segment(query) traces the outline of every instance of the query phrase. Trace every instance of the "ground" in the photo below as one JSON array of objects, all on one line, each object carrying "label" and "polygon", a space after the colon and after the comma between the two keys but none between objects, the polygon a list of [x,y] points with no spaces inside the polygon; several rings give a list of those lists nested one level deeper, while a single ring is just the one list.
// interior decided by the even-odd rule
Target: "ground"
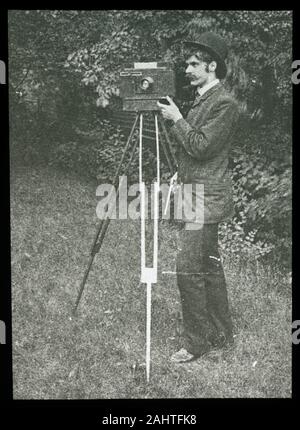
[{"label": "ground", "polygon": [[177,228],[166,222],[160,225],[159,282],[153,286],[152,363],[150,384],[145,384],[145,285],[139,285],[139,222],[125,220],[111,222],[101,251],[96,257],[77,315],[73,318],[72,311],[97,224],[96,212],[97,198],[95,193],[97,184],[50,167],[12,167],[11,172],[12,309],[13,313],[13,374],[15,399],[86,399],[109,398],[212,398],[257,397],[262,398],[291,397],[291,291],[288,277],[281,271],[257,262],[241,262],[230,254],[223,257],[234,324],[235,345],[227,350],[213,352],[206,357],[185,365],[174,365],[168,360],[178,347],[178,338],[181,331],[179,298],[174,275],[162,272],[174,271],[175,263]]}]

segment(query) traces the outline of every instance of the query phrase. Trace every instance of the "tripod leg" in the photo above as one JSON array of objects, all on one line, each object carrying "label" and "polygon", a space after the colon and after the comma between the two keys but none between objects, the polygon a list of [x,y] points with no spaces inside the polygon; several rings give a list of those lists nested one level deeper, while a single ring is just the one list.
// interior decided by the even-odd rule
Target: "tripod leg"
[{"label": "tripod leg", "polygon": [[[136,126],[138,119],[140,114],[137,114],[125,147],[118,167],[113,180],[113,187],[116,188],[117,186],[117,194],[119,189],[120,184],[118,178],[119,180],[119,176],[122,165],[124,162],[125,156],[128,151],[129,145],[132,139]],[[102,232],[103,224],[108,220],[101,220],[99,227],[92,246],[91,250],[91,254],[94,255],[99,251],[100,247],[96,246],[98,241],[99,235],[104,237],[107,227],[105,228],[104,234],[102,234]],[[134,154],[137,145],[136,141],[133,146],[130,159],[128,163],[123,172],[123,174],[126,174],[132,162]]]},{"label": "tripod leg", "polygon": [[92,265],[94,258],[94,254],[90,255],[87,267],[85,271],[84,275],[77,298],[72,312],[73,314],[74,316],[75,314],[80,301],[84,288],[86,281]]},{"label": "tripod leg", "polygon": [[[161,143],[165,157],[167,161],[168,166],[171,173],[173,172],[173,168],[168,152],[164,141],[162,139]],[[157,117],[160,124],[159,118],[154,112],[154,118],[156,118]]]},{"label": "tripod leg", "polygon": [[[84,288],[92,265],[94,259],[96,254],[100,249],[106,232],[110,221],[109,215],[105,220],[101,220],[98,228],[91,248],[89,261],[83,277],[73,311],[73,314],[75,314],[83,293]],[[126,144],[119,164],[115,175],[113,184],[115,188],[118,183],[118,177],[127,152],[134,133],[139,116],[139,114],[137,114]],[[124,173],[127,172],[132,162],[137,143],[135,141],[132,151],[130,159],[125,169]],[[118,185],[117,194],[119,190],[119,186]]]},{"label": "tripod leg", "polygon": [[[120,161],[116,172],[113,181],[113,187],[117,186],[119,174],[123,163],[127,152],[128,152],[129,146],[133,136],[139,116],[139,114],[137,114],[134,122],[129,135]],[[91,248],[91,255],[95,254],[94,253],[94,248],[98,240],[99,235],[102,229],[103,221],[105,220],[101,220]]]},{"label": "tripod leg", "polygon": [[[102,229],[99,236],[98,240],[95,244],[92,251],[94,255],[99,252],[107,229],[110,222],[110,214],[108,214],[108,217],[104,220],[102,220]],[[133,146],[132,151],[129,162],[128,163],[123,172],[123,175],[127,173],[133,160],[134,155],[136,147],[137,147],[137,141],[136,141]],[[123,181],[119,182],[118,181],[117,188],[116,197],[118,197],[119,193],[119,189],[122,182]]]},{"label": "tripod leg", "polygon": [[[140,113],[137,113],[135,120],[129,135],[120,161],[113,181],[113,185],[116,187],[117,186],[119,174],[124,161],[125,157],[134,133],[138,120],[140,116]],[[128,169],[129,165],[129,163],[127,167]]]},{"label": "tripod leg", "polygon": [[[172,148],[172,146],[167,130],[165,125],[161,117],[157,117],[159,118],[159,122],[162,129],[163,133],[169,148],[169,151],[172,161],[168,161],[168,163],[171,173],[174,173],[176,169],[177,163],[177,161],[173,152],[171,148]],[[166,147],[163,151],[167,151]],[[164,144],[163,147],[164,149]]]}]

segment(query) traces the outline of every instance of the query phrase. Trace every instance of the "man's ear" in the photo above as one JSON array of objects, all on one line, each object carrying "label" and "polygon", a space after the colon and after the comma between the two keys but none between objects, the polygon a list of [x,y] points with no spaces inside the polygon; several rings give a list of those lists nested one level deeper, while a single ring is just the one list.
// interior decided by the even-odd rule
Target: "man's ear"
[{"label": "man's ear", "polygon": [[217,67],[217,65],[216,61],[212,61],[209,65],[209,71],[211,72],[215,72]]}]

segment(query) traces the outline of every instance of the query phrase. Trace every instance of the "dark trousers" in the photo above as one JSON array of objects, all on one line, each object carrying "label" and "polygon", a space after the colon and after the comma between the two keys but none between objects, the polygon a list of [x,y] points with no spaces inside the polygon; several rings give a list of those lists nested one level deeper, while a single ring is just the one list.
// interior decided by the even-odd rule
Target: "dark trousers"
[{"label": "dark trousers", "polygon": [[222,347],[227,341],[232,342],[232,323],[228,305],[227,291],[223,269],[218,250],[218,224],[204,224],[202,228],[198,230],[188,230],[185,228],[180,231],[179,251],[177,255],[177,282],[181,298],[184,329],[185,348],[193,354],[198,355],[208,351],[214,347]]}]

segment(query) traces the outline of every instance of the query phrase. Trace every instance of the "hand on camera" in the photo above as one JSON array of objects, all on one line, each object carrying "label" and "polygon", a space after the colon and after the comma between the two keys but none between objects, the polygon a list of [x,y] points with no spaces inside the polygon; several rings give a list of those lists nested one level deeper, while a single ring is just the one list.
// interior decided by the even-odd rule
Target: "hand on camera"
[{"label": "hand on camera", "polygon": [[179,109],[173,101],[169,96],[166,96],[166,98],[169,103],[170,104],[164,104],[157,102],[157,104],[161,111],[163,118],[166,119],[172,120],[174,123],[178,120],[182,118],[182,116],[179,110]]}]

